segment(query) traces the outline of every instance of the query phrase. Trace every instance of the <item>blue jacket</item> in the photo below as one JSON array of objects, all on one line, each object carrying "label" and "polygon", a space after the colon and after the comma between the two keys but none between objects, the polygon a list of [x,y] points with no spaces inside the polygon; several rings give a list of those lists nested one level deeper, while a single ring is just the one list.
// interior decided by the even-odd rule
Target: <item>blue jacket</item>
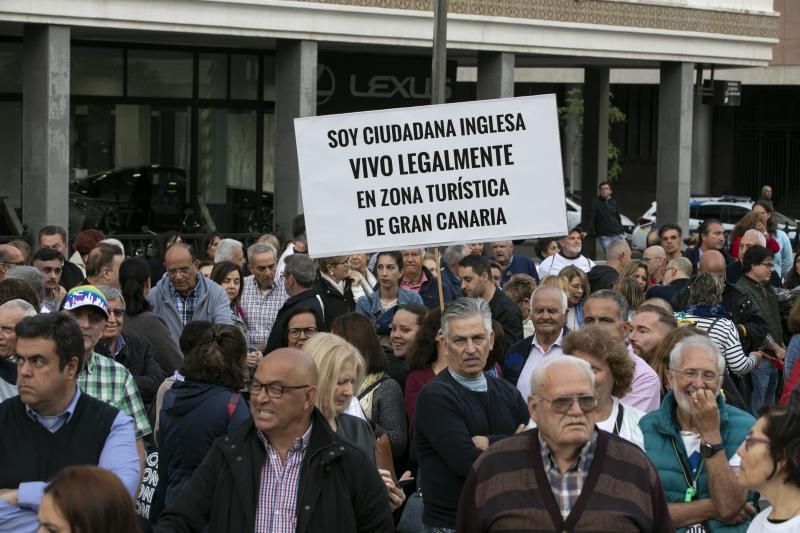
[{"label": "blue jacket", "polygon": [[[382,314],[380,298],[380,288],[377,286],[373,293],[360,297],[356,303],[356,310],[369,318],[373,322],[377,320]],[[398,299],[397,306],[413,303],[425,304],[419,294],[405,289],[399,288]]]},{"label": "blue jacket", "polygon": [[501,279],[501,285],[504,286],[508,282],[512,275],[520,273],[528,275],[534,278],[538,284],[540,282],[536,266],[533,261],[526,257],[513,255],[511,260],[507,268],[503,271]]},{"label": "blue jacket", "polygon": [[454,298],[455,299],[462,297],[461,284],[461,279],[458,275],[454,273],[446,266],[442,266],[440,270],[442,279],[444,285],[449,285]]},{"label": "blue jacket", "polygon": [[[418,293],[421,298],[424,305],[431,309],[439,307],[438,282],[436,277],[427,268],[423,266],[422,270],[427,279],[420,288]],[[460,296],[460,291],[454,294],[450,285],[443,280],[442,284],[443,296],[445,304]]]},{"label": "blue jacket", "polygon": [[[244,398],[232,390],[225,387],[198,382],[178,381],[165,393],[160,415],[158,440],[159,450],[159,469],[161,482],[167,484],[165,498],[166,506],[172,502],[200,464],[216,439],[238,428],[250,419],[250,411]],[[229,405],[232,401],[233,412],[228,416]]]},{"label": "blue jacket", "polygon": [[[516,386],[523,368],[530,354],[534,335],[531,335],[512,345],[509,349],[503,362],[503,378]],[[564,337],[570,330],[564,325],[562,333]]]},{"label": "blue jacket", "polygon": [[[645,451],[657,468],[668,503],[682,503],[688,487],[679,460],[676,456],[675,449],[682,455],[684,461],[688,462],[688,458],[674,415],[677,405],[673,393],[669,392],[664,398],[659,409],[644,416],[639,422],[644,438]],[[717,402],[720,412],[720,429],[727,459],[731,458],[745,439],[756,420],[749,414],[726,404],[722,395],[718,395]],[[728,526],[710,519],[707,523],[712,532],[746,532],[750,521],[742,522],[734,526]],[[697,480],[697,493],[695,500],[710,498],[707,473],[703,467]],[[685,531],[685,528],[678,528],[678,532]]]}]

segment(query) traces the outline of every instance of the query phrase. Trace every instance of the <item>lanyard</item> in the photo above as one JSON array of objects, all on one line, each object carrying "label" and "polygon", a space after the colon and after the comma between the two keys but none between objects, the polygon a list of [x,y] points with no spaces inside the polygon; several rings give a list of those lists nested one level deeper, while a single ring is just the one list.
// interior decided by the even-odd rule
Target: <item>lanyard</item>
[{"label": "lanyard", "polygon": [[673,449],[678,460],[687,485],[687,488],[684,495],[684,503],[690,503],[697,494],[697,481],[704,465],[704,457],[701,461],[697,469],[697,473],[692,480],[690,469],[683,456],[678,452],[674,437],[671,441]]}]

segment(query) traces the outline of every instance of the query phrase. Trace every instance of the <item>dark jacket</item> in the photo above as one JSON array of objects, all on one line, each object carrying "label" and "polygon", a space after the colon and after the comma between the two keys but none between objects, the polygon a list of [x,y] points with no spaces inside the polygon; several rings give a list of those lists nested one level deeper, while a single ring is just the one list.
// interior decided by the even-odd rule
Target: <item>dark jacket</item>
[{"label": "dark jacket", "polygon": [[661,298],[669,302],[670,302],[675,295],[681,290],[688,287],[690,282],[689,278],[681,278],[674,281],[667,285],[663,285],[657,284],[650,287],[647,291],[646,298]]},{"label": "dark jacket", "polygon": [[81,283],[85,276],[79,266],[67,260],[64,263],[62,269],[62,275],[59,284],[67,290],[67,291]]},{"label": "dark jacket", "polygon": [[[309,446],[306,450],[300,475],[296,509],[297,517],[296,533],[314,533],[331,531],[372,533],[393,531],[394,527],[385,486],[370,459],[359,449],[336,436],[320,413],[316,409],[312,416],[313,427]],[[170,507],[160,516],[156,532],[182,532],[199,531],[206,523],[210,532],[242,533],[254,531],[261,472],[266,460],[266,452],[256,433],[254,424],[250,421],[238,430],[217,440],[189,483]]]},{"label": "dark jacket", "polygon": [[448,266],[442,266],[440,270],[443,283],[445,286],[449,286],[454,299],[462,297],[461,284],[461,280],[459,276],[451,271]]},{"label": "dark jacket", "polygon": [[167,506],[175,499],[185,484],[189,482],[192,474],[201,463],[216,439],[240,427],[250,419],[250,412],[246,401],[237,392],[225,387],[205,383],[185,381],[178,381],[165,393],[159,420],[159,471],[162,482],[167,484],[165,502]]},{"label": "dark jacket", "polygon": [[[418,293],[422,299],[425,306],[432,309],[439,307],[438,280],[424,265],[422,268],[426,280],[422,285]],[[443,296],[445,304],[458,297],[460,293],[453,293],[451,287],[446,283],[442,283]]]},{"label": "dark jacket", "polygon": [[771,285],[764,286],[744,275],[738,281],[737,285],[751,297],[760,311],[761,316],[766,320],[769,330],[775,342],[785,346],[783,335],[782,319],[776,293]]},{"label": "dark jacket", "polygon": [[269,336],[264,353],[269,353],[278,348],[288,346],[284,337],[286,333],[285,329],[288,321],[296,309],[307,309],[312,311],[317,317],[317,322],[324,325],[324,314],[316,291],[312,288],[287,299],[284,304],[278,312]]},{"label": "dark jacket", "polygon": [[[131,335],[122,335],[125,341],[125,345],[113,359],[124,366],[133,376],[145,407],[149,411],[151,405],[154,401],[159,387],[167,376],[165,372],[158,363],[152,346],[148,340],[142,337]],[[96,346],[95,351],[100,354],[109,357],[110,352],[106,344],[101,341]]]},{"label": "dark jacket", "polygon": [[[737,260],[726,265],[726,281],[727,281],[736,285],[743,275],[743,266],[741,262]],[[782,282],[779,273],[773,270],[770,279],[769,284],[777,288],[782,288]]]},{"label": "dark jacket", "polygon": [[521,340],[523,336],[522,316],[517,303],[499,289],[496,289],[494,295],[488,303],[492,315],[492,319],[497,321],[502,325],[506,338],[506,348]]},{"label": "dark jacket", "polygon": [[[686,249],[683,253],[684,257],[685,257],[691,261],[693,269],[693,276],[697,273],[698,266],[700,258],[699,248],[695,246]],[[726,265],[728,265],[736,260],[730,254],[724,247],[723,249],[719,250],[723,255],[725,259]]]},{"label": "dark jacket", "polygon": [[[743,350],[748,353],[759,348],[763,343],[769,330],[769,326],[751,297],[736,285],[726,282],[724,291],[722,304],[728,312],[729,317],[737,326]],[[688,286],[677,292],[670,302],[675,311],[684,311],[688,308],[689,292]]]},{"label": "dark jacket", "polygon": [[525,274],[534,278],[538,284],[540,280],[538,274],[535,263],[527,257],[513,255],[508,265],[503,271],[501,279],[501,285],[504,286],[508,282],[512,275],[520,273]]},{"label": "dark jacket", "polygon": [[332,323],[339,316],[356,310],[356,303],[351,288],[351,281],[349,278],[345,280],[345,289],[343,294],[328,281],[322,277],[318,271],[314,287],[314,291],[322,298],[323,314],[326,328],[329,330]]},{"label": "dark jacket", "polygon": [[[530,354],[534,335],[530,335],[510,347],[503,362],[503,378],[516,387],[521,372]],[[565,325],[562,330],[562,336],[566,336],[570,329]]]},{"label": "dark jacket", "polygon": [[612,197],[604,199],[597,195],[593,200],[590,206],[588,216],[585,221],[585,228],[590,236],[606,236],[619,235],[623,233],[623,229],[616,202]]}]

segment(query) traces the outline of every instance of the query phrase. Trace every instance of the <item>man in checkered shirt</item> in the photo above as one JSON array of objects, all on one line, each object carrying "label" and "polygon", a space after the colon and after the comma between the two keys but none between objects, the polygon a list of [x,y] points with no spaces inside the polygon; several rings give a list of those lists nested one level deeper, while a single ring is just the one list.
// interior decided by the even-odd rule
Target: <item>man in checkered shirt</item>
[{"label": "man in checkered shirt", "polygon": [[109,315],[107,302],[102,293],[93,285],[76,286],[68,292],[62,303],[62,309],[77,322],[83,335],[85,353],[84,354],[83,367],[78,377],[78,384],[82,392],[111,405],[133,418],[137,446],[142,468],[144,467],[145,453],[143,438],[151,433],[150,424],[134,378],[126,368],[112,359],[101,355],[94,351],[95,346],[101,337]]},{"label": "man in checkered shirt", "polygon": [[248,329],[249,343],[260,351],[264,351],[278,313],[288,298],[288,294],[285,289],[283,276],[275,277],[277,260],[277,251],[271,244],[257,243],[250,246],[247,251],[250,270],[253,274],[245,278],[243,282],[242,298],[240,303]]}]

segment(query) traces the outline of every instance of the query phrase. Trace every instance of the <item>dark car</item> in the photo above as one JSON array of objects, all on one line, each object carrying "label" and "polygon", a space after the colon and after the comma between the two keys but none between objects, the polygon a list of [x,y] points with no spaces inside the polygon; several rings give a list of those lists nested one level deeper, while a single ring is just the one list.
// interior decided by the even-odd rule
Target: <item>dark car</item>
[{"label": "dark car", "polygon": [[[69,231],[73,236],[83,229],[96,228],[107,234],[137,234],[147,230],[157,232],[172,230],[188,233],[205,232],[210,224],[193,211],[189,199],[186,172],[184,168],[155,165],[110,170],[82,178],[70,184],[70,198]],[[266,232],[272,230],[272,193],[262,193],[260,213],[256,208],[256,192],[228,187],[226,194],[226,203],[206,206],[218,230],[228,232]]]}]

